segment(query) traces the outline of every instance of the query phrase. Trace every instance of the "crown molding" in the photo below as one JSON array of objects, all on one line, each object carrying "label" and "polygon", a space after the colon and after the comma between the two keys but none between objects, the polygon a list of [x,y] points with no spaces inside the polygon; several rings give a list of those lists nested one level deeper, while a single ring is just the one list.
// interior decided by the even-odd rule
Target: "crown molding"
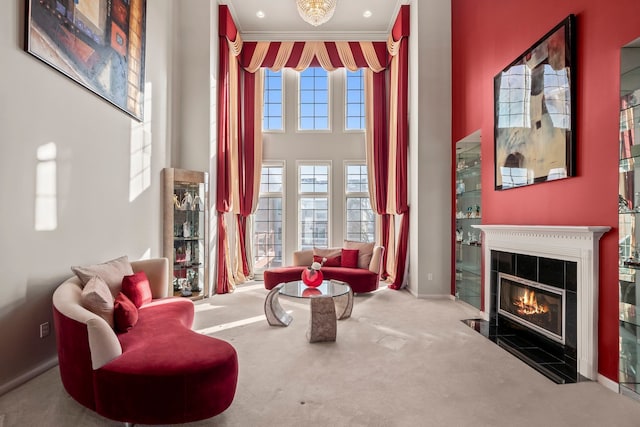
[{"label": "crown molding", "polygon": [[279,31],[277,32],[241,32],[242,39],[245,41],[382,41],[386,42],[390,33],[384,32],[318,32],[318,33],[299,31],[285,32]]}]

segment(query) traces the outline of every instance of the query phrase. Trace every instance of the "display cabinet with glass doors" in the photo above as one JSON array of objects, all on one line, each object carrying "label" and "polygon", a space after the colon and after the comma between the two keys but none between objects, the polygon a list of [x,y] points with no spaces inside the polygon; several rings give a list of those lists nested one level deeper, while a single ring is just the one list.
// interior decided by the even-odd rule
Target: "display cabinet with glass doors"
[{"label": "display cabinet with glass doors", "polygon": [[170,294],[195,299],[207,297],[209,293],[208,278],[208,201],[209,197],[207,173],[173,168],[165,168],[162,173],[163,177],[164,221],[163,240],[164,256],[170,260]]},{"label": "display cabinet with glass doors", "polygon": [[[640,289],[640,227],[640,143],[636,140],[640,135],[640,88],[627,92],[623,91],[621,98],[619,150],[620,155],[619,168],[619,195],[618,199],[619,225],[619,367],[619,379],[621,392],[640,398],[640,299],[638,294]],[[640,67],[635,70],[640,74]]]},{"label": "display cabinet with glass doors", "polygon": [[455,297],[479,309],[481,305],[481,259],[482,255],[481,244],[482,237],[481,231],[471,226],[481,224],[481,159],[479,138],[470,140],[461,140],[456,145],[455,215]]}]

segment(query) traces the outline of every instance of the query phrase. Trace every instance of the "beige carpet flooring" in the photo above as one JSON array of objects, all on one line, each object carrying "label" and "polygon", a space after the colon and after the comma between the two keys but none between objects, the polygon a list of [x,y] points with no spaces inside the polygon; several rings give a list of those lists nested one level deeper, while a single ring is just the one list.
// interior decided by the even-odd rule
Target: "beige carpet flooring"
[{"label": "beige carpet flooring", "polygon": [[[211,419],[189,424],[193,426],[566,426],[640,426],[640,402],[613,392],[593,381],[558,386],[459,321],[477,314],[469,305],[453,301],[417,299],[405,291],[392,291],[385,288],[371,294],[356,297],[352,317],[338,322],[338,337],[335,343],[307,343],[305,335],[309,320],[308,301],[281,297],[282,306],[295,317],[290,327],[269,327],[264,318],[263,305],[267,291],[259,284],[241,286],[234,294],[220,295],[197,303],[196,329],[233,343],[239,356],[239,382],[234,402],[227,411]],[[0,397],[0,426],[108,426],[120,424],[103,418],[77,404],[64,392],[55,367],[24,385]]]}]

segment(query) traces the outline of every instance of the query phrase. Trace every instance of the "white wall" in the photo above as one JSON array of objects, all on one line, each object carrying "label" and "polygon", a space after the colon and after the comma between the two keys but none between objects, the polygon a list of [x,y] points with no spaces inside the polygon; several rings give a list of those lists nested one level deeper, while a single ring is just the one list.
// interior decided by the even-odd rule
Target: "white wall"
[{"label": "white wall", "polygon": [[176,16],[177,23],[176,42],[176,60],[173,67],[180,71],[175,73],[176,79],[176,91],[181,96],[176,101],[175,119],[179,122],[177,131],[174,133],[175,143],[174,157],[171,162],[173,167],[207,172],[209,164],[210,116],[211,97],[210,88],[212,46],[216,46],[217,53],[217,19],[213,23],[210,18],[213,10],[217,18],[217,2],[213,0],[190,0],[186,2],[175,2],[177,11]]},{"label": "white wall", "polygon": [[215,280],[215,256],[217,245],[217,224],[215,214],[215,200],[217,133],[216,122],[217,102],[218,46],[218,5],[216,0],[191,0],[187,2],[174,2],[176,27],[174,42],[176,59],[172,66],[174,70],[174,91],[176,95],[173,105],[174,113],[173,147],[169,163],[171,167],[209,172],[210,208],[209,231],[209,290],[213,292]]},{"label": "white wall", "polygon": [[[144,133],[135,120],[23,50],[23,39],[25,0],[5,2],[0,19],[0,56],[3,64],[0,82],[0,192],[4,199],[0,206],[0,320],[0,394],[40,370],[56,362],[55,338],[52,334],[43,339],[39,339],[39,324],[52,321],[51,297],[56,286],[71,274],[70,265],[100,262],[126,254],[132,259],[161,255],[160,171],[167,163],[171,131],[171,106],[173,12],[174,2],[170,0],[154,0],[147,3],[146,79],[150,87],[146,93],[152,97]],[[57,148],[57,226],[51,231],[35,231],[36,154],[38,147],[53,142]],[[145,134],[151,145],[149,180],[141,192],[132,187],[130,177],[131,153],[141,135]]]},{"label": "white wall", "polygon": [[344,161],[349,160],[365,161],[365,147],[364,132],[344,132],[344,70],[340,69],[330,73],[331,132],[297,132],[297,103],[298,73],[291,69],[284,69],[285,85],[284,89],[285,109],[285,132],[265,133],[263,141],[263,158],[265,162],[274,161],[285,161],[286,171],[286,181],[284,243],[284,265],[290,265],[292,261],[292,252],[298,250],[297,235],[297,161],[330,161],[332,165],[331,187],[330,246],[342,246],[344,238],[344,184]]},{"label": "white wall", "polygon": [[409,114],[410,128],[409,132],[410,208],[409,291],[420,297],[444,297],[450,295],[451,277],[451,196],[451,8],[449,0],[426,1],[413,0],[411,4],[410,53],[410,66],[409,87],[410,99]]}]

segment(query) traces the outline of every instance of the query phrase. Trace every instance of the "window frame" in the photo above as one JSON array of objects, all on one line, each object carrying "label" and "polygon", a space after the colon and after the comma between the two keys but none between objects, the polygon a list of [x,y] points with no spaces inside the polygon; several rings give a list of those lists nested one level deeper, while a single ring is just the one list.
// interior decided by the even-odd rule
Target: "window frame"
[{"label": "window frame", "polygon": [[[297,246],[297,250],[302,250],[303,246],[302,241],[302,226],[301,203],[303,198],[308,197],[326,197],[327,201],[327,247],[331,247],[332,241],[331,225],[332,223],[332,160],[298,160],[296,163],[296,197],[297,201],[296,214],[296,224],[297,234],[296,238]],[[311,192],[301,192],[301,166],[327,166],[327,193]]]},{"label": "window frame", "polygon": [[[266,161],[262,163],[262,168],[267,167],[280,167],[282,170],[282,192],[267,192],[263,193],[259,188],[258,201],[263,197],[268,198],[276,198],[280,197],[281,201],[281,216],[282,220],[281,235],[281,252],[282,250],[281,258],[282,266],[286,266],[286,190],[287,192],[286,183],[286,160],[278,161]],[[255,265],[255,244],[256,222],[254,217],[253,226],[252,241],[254,265]],[[263,272],[267,267],[263,269],[255,269],[256,272]]]},{"label": "window frame", "polygon": [[280,89],[281,100],[280,104],[281,110],[281,129],[265,129],[265,112],[267,104],[265,95],[266,89],[267,72],[276,73],[265,67],[263,75],[263,89],[262,112],[262,133],[286,133],[286,119],[285,98],[286,94],[285,73],[286,68],[282,68],[278,73],[280,73],[281,88]]},{"label": "window frame", "polygon": [[[297,103],[296,132],[303,133],[332,133],[332,98],[331,94],[332,90],[332,72],[325,70],[321,67],[307,67],[306,69],[297,73]],[[304,129],[301,127],[302,111],[301,103],[302,87],[302,73],[313,68],[320,69],[326,73],[326,79],[327,87],[326,91],[327,99],[326,103],[327,113],[327,129]],[[320,105],[319,103],[316,103],[314,94],[314,101],[313,106]],[[313,117],[315,126],[316,117],[315,112]]]},{"label": "window frame", "polygon": [[[348,238],[348,225],[349,221],[348,216],[348,198],[366,198],[370,199],[369,189],[367,185],[367,190],[363,192],[348,192],[348,166],[358,166],[367,168],[366,160],[347,160],[343,162],[344,184],[343,192],[344,200],[344,210],[343,214],[344,218],[343,225],[343,234],[344,240],[354,240]],[[371,209],[374,215],[373,226],[373,238],[372,242],[377,242],[377,233],[378,229],[377,224],[377,216],[372,206]]]},{"label": "window frame", "polygon": [[362,101],[362,116],[358,116],[362,121],[362,128],[348,128],[348,122],[350,117],[348,113],[349,102],[348,101],[349,85],[348,87],[349,75],[350,71],[345,68],[343,73],[344,79],[344,122],[343,131],[346,133],[364,133],[366,130],[366,115],[365,92],[364,71],[361,67],[356,71],[360,72],[361,79]]}]

